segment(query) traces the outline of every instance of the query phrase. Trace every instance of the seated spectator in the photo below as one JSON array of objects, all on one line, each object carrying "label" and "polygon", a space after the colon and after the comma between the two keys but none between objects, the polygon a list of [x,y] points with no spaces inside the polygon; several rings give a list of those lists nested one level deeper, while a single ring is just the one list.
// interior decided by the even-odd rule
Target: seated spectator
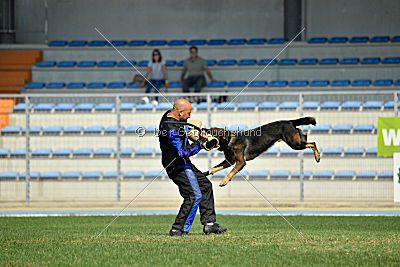
[{"label": "seated spectator", "polygon": [[[190,57],[185,60],[183,69],[181,75],[182,89],[184,93],[189,93],[189,87],[194,86],[194,92],[198,94],[205,85],[206,87],[206,80],[204,75],[204,71],[206,72],[209,78],[213,81],[215,81],[207,65],[206,60],[198,56],[198,48],[194,46],[189,47]],[[188,76],[185,80],[185,76],[188,71]],[[195,98],[194,100],[196,101],[199,99]]]},{"label": "seated spectator", "polygon": [[[143,87],[146,86],[146,93],[150,93],[151,89],[154,88],[156,94],[158,93],[164,84],[167,91],[168,85],[168,78],[165,61],[162,60],[162,55],[158,49],[154,49],[152,53],[152,60],[149,62],[146,74],[145,75],[145,79],[142,84]],[[142,99],[146,104],[150,101],[148,97],[143,97]],[[155,100],[152,101],[153,104],[158,105],[158,97],[155,97]]]}]

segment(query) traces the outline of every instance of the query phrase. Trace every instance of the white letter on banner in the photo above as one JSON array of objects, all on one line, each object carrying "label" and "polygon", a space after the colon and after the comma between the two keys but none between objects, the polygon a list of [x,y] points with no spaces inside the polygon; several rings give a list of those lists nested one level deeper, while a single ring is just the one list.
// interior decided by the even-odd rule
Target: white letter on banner
[{"label": "white letter on banner", "polygon": [[388,134],[387,129],[382,129],[383,139],[384,137],[384,142],[385,146],[391,146],[392,141],[393,139],[393,145],[395,146],[399,146],[400,144],[400,129],[397,130],[397,136],[395,130],[396,129],[389,129],[389,133]]}]

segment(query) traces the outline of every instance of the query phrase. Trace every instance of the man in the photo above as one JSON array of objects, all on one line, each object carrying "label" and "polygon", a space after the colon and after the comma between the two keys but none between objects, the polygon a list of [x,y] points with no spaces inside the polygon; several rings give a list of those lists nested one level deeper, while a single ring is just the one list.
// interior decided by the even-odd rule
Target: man
[{"label": "man", "polygon": [[[181,75],[181,82],[183,82],[182,87],[184,93],[189,92],[189,87],[194,85],[195,93],[200,92],[202,88],[206,85],[206,80],[204,76],[204,72],[205,70],[209,78],[213,81],[215,81],[207,65],[206,60],[198,56],[198,48],[194,46],[189,47],[190,57],[185,60],[183,69]],[[188,72],[188,77],[185,79],[186,72]]]},{"label": "man", "polygon": [[189,144],[188,139],[188,125],[169,123],[167,122],[186,122],[191,114],[191,105],[186,99],[178,99],[174,104],[173,109],[166,112],[162,118],[159,127],[159,140],[162,153],[162,163],[165,168],[169,177],[178,186],[180,194],[184,199],[174,223],[169,233],[172,236],[182,236],[187,235],[190,229],[198,208],[200,209],[200,222],[204,225],[203,230],[204,234],[209,234],[213,233],[218,234],[225,232],[227,229],[215,223],[216,218],[212,185],[208,178],[199,171],[191,162],[189,157],[198,153],[202,148],[203,144],[198,141]]}]

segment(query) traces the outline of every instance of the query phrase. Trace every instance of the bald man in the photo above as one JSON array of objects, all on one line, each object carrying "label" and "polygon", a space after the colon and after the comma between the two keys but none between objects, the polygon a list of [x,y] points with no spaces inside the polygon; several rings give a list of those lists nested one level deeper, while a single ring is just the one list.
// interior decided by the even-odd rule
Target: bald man
[{"label": "bald man", "polygon": [[213,233],[218,234],[225,232],[227,229],[215,223],[216,218],[212,185],[208,178],[199,171],[191,162],[189,157],[198,153],[202,148],[202,144],[197,141],[189,144],[188,137],[189,130],[187,125],[168,123],[164,122],[186,122],[191,114],[191,105],[186,99],[178,99],[174,104],[173,109],[164,113],[159,126],[159,140],[162,153],[162,163],[165,168],[170,179],[178,186],[180,194],[184,199],[174,223],[169,233],[172,236],[183,236],[188,234],[196,214],[198,207],[200,210],[200,222],[204,225],[203,230],[204,234],[209,234]]}]

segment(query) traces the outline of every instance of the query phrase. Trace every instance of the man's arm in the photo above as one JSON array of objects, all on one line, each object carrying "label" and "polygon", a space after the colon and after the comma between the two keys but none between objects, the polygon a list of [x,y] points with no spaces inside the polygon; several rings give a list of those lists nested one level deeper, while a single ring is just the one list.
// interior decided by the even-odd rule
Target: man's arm
[{"label": "man's arm", "polygon": [[192,144],[188,145],[185,146],[182,142],[176,129],[172,129],[168,131],[168,135],[172,143],[176,148],[178,152],[178,155],[183,158],[187,158],[198,153],[201,149],[201,147],[198,142],[193,142]]},{"label": "man's arm", "polygon": [[184,67],[182,70],[180,80],[182,83],[183,81],[187,71],[187,67]]},{"label": "man's arm", "polygon": [[217,80],[214,80],[214,79],[211,72],[208,67],[206,68],[205,69],[205,70],[207,74],[211,81],[213,81],[213,82]]}]

